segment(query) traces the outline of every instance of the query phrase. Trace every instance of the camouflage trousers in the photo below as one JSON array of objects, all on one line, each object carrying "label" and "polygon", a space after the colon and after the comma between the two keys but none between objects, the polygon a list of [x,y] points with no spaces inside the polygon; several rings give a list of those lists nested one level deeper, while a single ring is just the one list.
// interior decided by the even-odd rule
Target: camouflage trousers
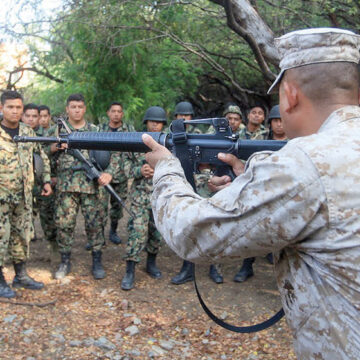
[{"label": "camouflage trousers", "polygon": [[31,206],[25,205],[24,201],[17,203],[11,203],[0,201],[0,266],[3,266],[5,261],[6,255],[9,254],[10,260],[15,263],[21,262],[26,260],[29,250],[29,244],[33,234],[32,211]]},{"label": "camouflage trousers", "polygon": [[76,192],[59,192],[57,195],[57,203],[55,219],[55,224],[57,228],[57,242],[61,253],[65,253],[70,252],[74,241],[74,230],[75,230],[77,214],[80,207],[85,220],[85,229],[87,236],[88,242],[92,244],[94,252],[100,250],[105,242],[102,224],[103,222],[103,206],[100,202],[99,198],[99,194],[88,194]]},{"label": "camouflage trousers", "polygon": [[56,240],[57,229],[55,223],[55,201],[57,195],[53,194],[47,197],[43,196],[37,196],[36,201],[39,211],[40,221],[46,240],[50,242],[55,242]]},{"label": "camouflage trousers", "polygon": [[130,218],[128,224],[128,239],[126,249],[126,254],[124,257],[125,260],[131,260],[136,262],[140,261],[140,252],[145,249],[148,253],[157,254],[161,246],[161,235],[155,226],[150,201],[150,194],[142,194],[139,192],[139,197],[135,196],[138,194],[133,194],[132,198],[140,200],[140,202],[136,202],[132,201],[130,209],[134,214],[134,218]]},{"label": "camouflage trousers", "polygon": [[[110,222],[118,222],[123,216],[123,209],[122,205],[117,202],[105,189],[103,186],[99,189],[101,201],[103,205],[104,211],[104,217],[105,223],[104,221],[103,227],[105,228],[109,211],[108,212],[109,204],[109,197],[110,199]],[[122,183],[117,183],[111,184],[115,191],[121,198],[125,204],[127,197],[127,181]]]}]

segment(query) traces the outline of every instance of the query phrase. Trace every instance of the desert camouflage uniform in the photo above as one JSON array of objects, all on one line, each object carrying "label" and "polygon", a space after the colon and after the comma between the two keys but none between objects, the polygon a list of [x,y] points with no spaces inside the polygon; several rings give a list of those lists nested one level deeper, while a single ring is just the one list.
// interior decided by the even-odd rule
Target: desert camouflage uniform
[{"label": "desert camouflage uniform", "polygon": [[264,140],[268,138],[268,135],[269,131],[265,126],[261,124],[259,128],[254,132],[250,132],[247,128],[248,127],[243,127],[239,132],[239,138],[242,139],[260,140]]},{"label": "desert camouflage uniform", "polygon": [[[104,220],[103,215],[103,206],[99,200],[99,191],[98,186],[94,181],[88,182],[85,173],[81,168],[81,162],[69,154],[65,150],[59,154],[55,153],[51,156],[58,156],[57,165],[57,183],[56,190],[57,194],[55,218],[55,224],[57,228],[57,242],[61,253],[66,253],[70,252],[73,244],[77,213],[80,207],[85,220],[85,228],[89,243],[93,244],[93,251],[101,250],[104,243],[104,238],[102,224]],[[99,131],[95,125],[88,123],[80,129],[75,129],[68,123],[69,128],[73,131]],[[55,136],[58,127],[53,127],[48,131],[48,136]],[[81,150],[84,155],[88,158],[88,151]],[[50,153],[50,147],[48,147],[46,152]]]},{"label": "desert camouflage uniform", "polygon": [[151,254],[158,254],[161,244],[161,236],[154,224],[153,216],[151,207],[150,198],[152,190],[152,179],[145,178],[141,173],[141,167],[146,163],[144,154],[134,153],[133,154],[125,153],[125,171],[128,177],[134,179],[130,191],[130,211],[134,214],[134,218],[130,218],[128,224],[128,240],[127,242],[125,260],[131,260],[136,262],[140,262],[140,252],[144,249]]},{"label": "desert camouflage uniform", "polygon": [[[47,157],[39,144],[29,143],[22,143],[16,144],[3,128],[0,127],[0,234],[0,266],[3,266],[6,254],[9,252],[11,260],[16,264],[25,260],[29,251],[29,243],[34,233],[32,218],[32,204],[33,198],[32,194],[34,182],[33,157],[33,152],[39,153],[44,161],[44,171],[42,175],[43,183],[50,182],[50,172],[49,161]],[[35,136],[34,130],[21,122],[19,124],[19,135],[28,136]]]},{"label": "desert camouflage uniform", "polygon": [[360,216],[360,169],[358,165],[360,156],[360,108],[356,106],[346,106],[332,113],[315,134],[290,140],[285,147],[275,153],[261,152],[254,155],[248,160],[244,174],[236,178],[230,186],[218,192],[211,199],[204,199],[195,194],[186,182],[179,161],[173,157],[159,162],[155,170],[152,203],[157,225],[170,247],[180,256],[192,261],[213,261],[226,256],[250,257],[274,252],[277,281],[288,323],[293,332],[298,359],[358,359],[360,352]]},{"label": "desert camouflage uniform", "polygon": [[[109,167],[105,170],[112,175],[112,179],[111,184],[114,189],[121,198],[125,202],[127,198],[127,185],[128,179],[125,173],[124,168],[124,158],[125,154],[121,152],[112,152]],[[112,197],[110,197],[110,222],[118,222],[123,216],[123,209],[121,205]],[[109,195],[103,187],[101,187],[100,192],[102,200],[101,201],[104,206],[104,220],[105,218],[104,228],[106,223],[108,214],[108,209]],[[117,131],[122,132],[134,132],[135,130],[133,126],[123,122],[121,126],[115,130]],[[101,124],[99,131],[104,132],[109,132],[113,131],[108,124]]]}]

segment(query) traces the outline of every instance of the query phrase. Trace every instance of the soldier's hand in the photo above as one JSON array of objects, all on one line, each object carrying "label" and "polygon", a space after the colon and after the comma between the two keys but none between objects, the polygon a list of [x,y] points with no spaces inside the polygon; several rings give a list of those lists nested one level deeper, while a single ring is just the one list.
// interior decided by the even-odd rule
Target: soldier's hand
[{"label": "soldier's hand", "polygon": [[104,186],[108,185],[112,180],[112,175],[111,175],[108,173],[102,173],[98,179],[98,184]]},{"label": "soldier's hand", "polygon": [[[242,161],[235,156],[231,154],[219,153],[218,156],[219,159],[232,167],[233,171],[235,174],[237,176],[244,172],[244,166],[245,166]],[[208,186],[211,191],[214,192],[218,191],[230,185],[232,179],[228,176],[226,175],[221,177],[215,176],[213,176],[208,182]]]},{"label": "soldier's hand", "polygon": [[146,160],[153,169],[155,169],[155,167],[158,161],[167,158],[171,157],[171,155],[170,151],[163,146],[159,144],[150,136],[146,134],[142,134],[142,139],[145,145],[149,147],[151,150],[151,152],[146,153]]},{"label": "soldier's hand", "polygon": [[141,173],[145,178],[149,178],[153,177],[154,171],[150,165],[148,164],[144,164],[141,168]]},{"label": "soldier's hand", "polygon": [[64,150],[68,148],[68,144],[64,143],[61,143],[59,147],[58,144],[55,143],[51,145],[50,148],[51,153],[54,153],[60,150]]},{"label": "soldier's hand", "polygon": [[231,166],[235,175],[238,176],[244,172],[245,165],[242,160],[238,159],[235,155],[223,153],[219,153],[218,155],[218,159]]},{"label": "soldier's hand", "polygon": [[56,188],[55,187],[57,183],[57,177],[51,177],[51,184],[52,188]]},{"label": "soldier's hand", "polygon": [[41,193],[42,196],[47,196],[51,195],[53,191],[52,192],[52,188],[50,184],[49,183],[45,183],[47,184],[44,184],[43,189]]}]

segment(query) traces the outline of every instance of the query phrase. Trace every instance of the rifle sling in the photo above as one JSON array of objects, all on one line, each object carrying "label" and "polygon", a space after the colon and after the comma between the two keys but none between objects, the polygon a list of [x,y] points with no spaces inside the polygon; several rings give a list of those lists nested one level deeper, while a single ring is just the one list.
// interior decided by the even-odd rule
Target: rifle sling
[{"label": "rifle sling", "polygon": [[284,316],[284,312],[283,307],[274,315],[268,319],[260,323],[252,325],[246,326],[236,326],[228,323],[224,321],[219,318],[213,313],[211,311],[205,303],[200,293],[196,282],[195,273],[195,263],[194,266],[194,284],[197,295],[200,303],[202,307],[205,312],[215,323],[224,328],[230,331],[238,333],[249,333],[258,332],[266,329],[270,327],[280,320]]}]

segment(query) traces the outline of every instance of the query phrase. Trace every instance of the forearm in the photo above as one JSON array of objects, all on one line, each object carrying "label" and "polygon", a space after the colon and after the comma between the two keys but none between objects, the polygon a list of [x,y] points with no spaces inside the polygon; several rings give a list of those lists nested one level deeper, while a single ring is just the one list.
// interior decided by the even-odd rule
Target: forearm
[{"label": "forearm", "polygon": [[[197,195],[186,181],[179,162],[175,158],[161,161],[156,168],[154,179],[154,190],[152,198],[152,205],[156,223],[159,230],[170,247],[181,257],[193,261],[213,261],[226,256],[246,257],[260,255],[279,250],[305,236],[308,231],[312,231],[318,227],[321,220],[317,217],[323,198],[319,189],[321,185],[312,179],[291,179],[276,174],[281,174],[279,166],[272,165],[271,162],[260,171],[250,169],[243,175],[239,177],[227,188],[219,192],[209,199],[204,199]],[[284,219],[290,215],[293,220],[288,227],[284,226]],[[318,192],[319,196],[311,197],[314,192]],[[272,170],[273,179],[269,179]],[[317,201],[306,201],[312,198]]]}]

